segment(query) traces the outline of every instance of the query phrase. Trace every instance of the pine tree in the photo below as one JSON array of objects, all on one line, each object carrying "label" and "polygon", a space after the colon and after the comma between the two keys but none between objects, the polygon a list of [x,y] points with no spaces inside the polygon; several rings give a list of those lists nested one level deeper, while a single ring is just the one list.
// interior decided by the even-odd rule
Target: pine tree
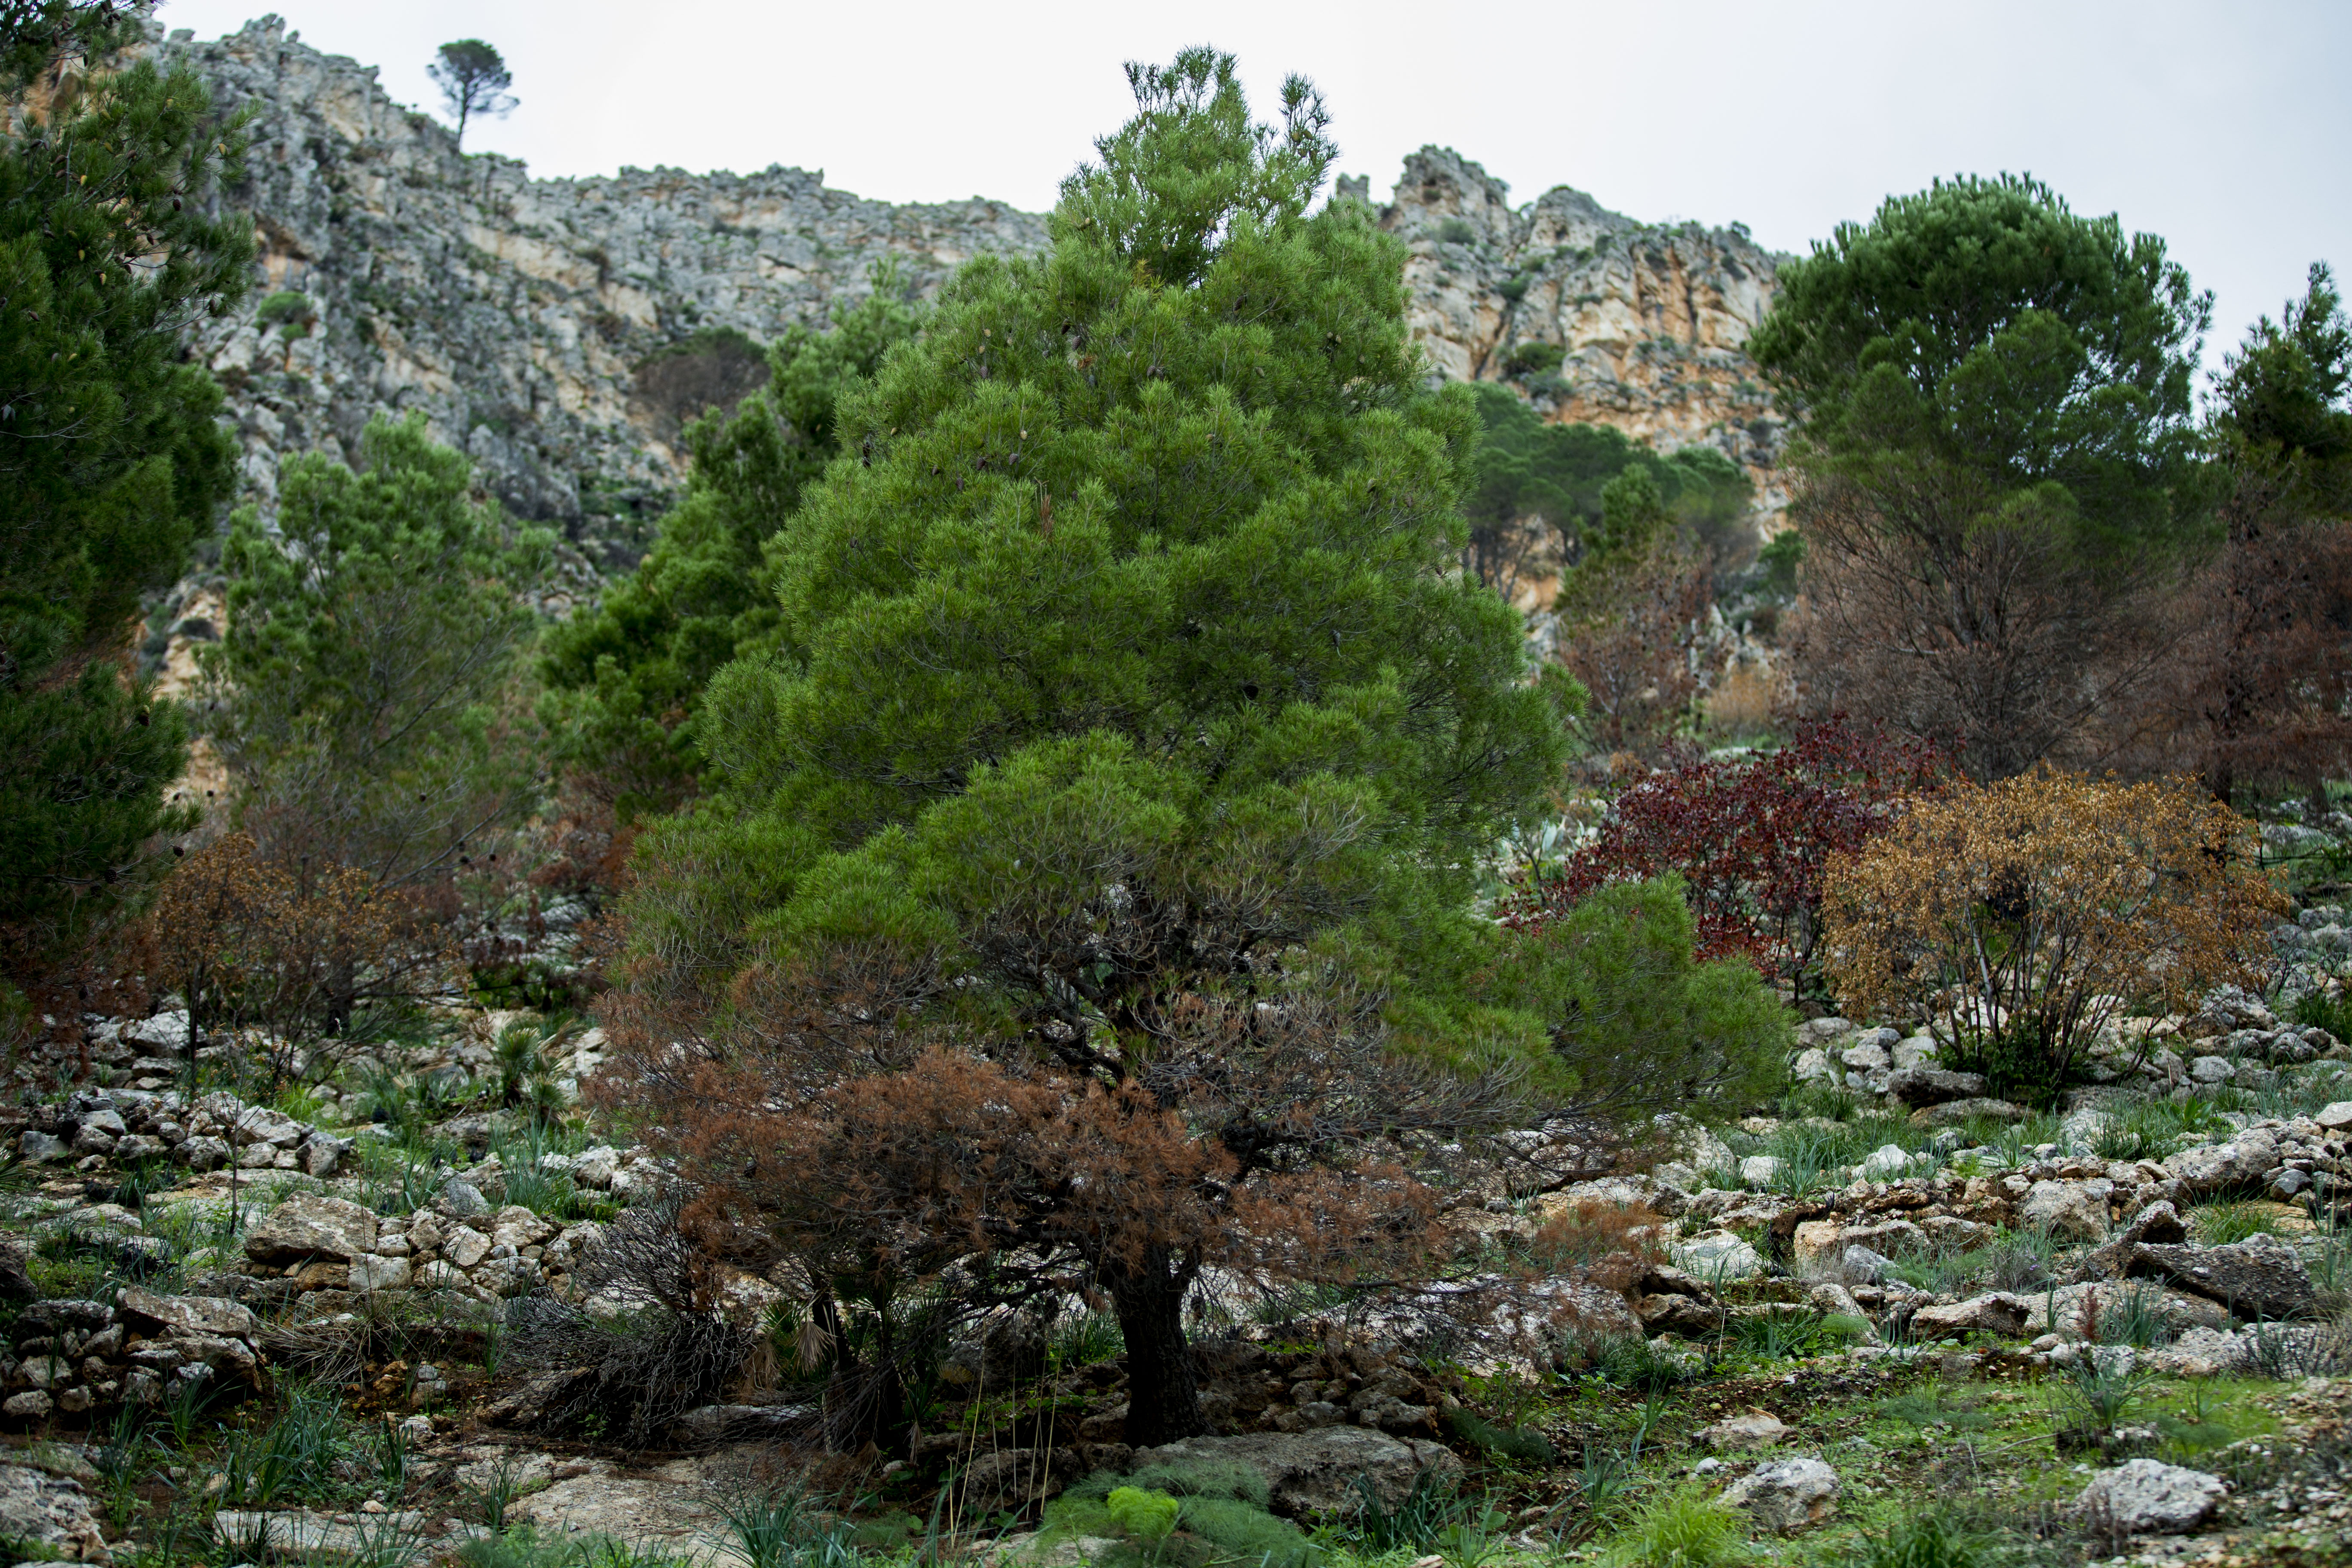
[{"label": "pine tree", "polygon": [[223,640],[203,651],[212,738],[244,790],[240,809],[268,857],[290,863],[357,868],[376,889],[407,889],[453,873],[478,836],[514,821],[529,803],[539,766],[519,685],[538,617],[520,598],[543,568],[552,539],[542,531],[512,529],[495,506],[474,503],[466,458],[429,439],[420,415],[402,422],[373,421],[362,437],[362,473],[318,453],[295,457],[282,466],[276,533],[248,507],[234,517],[223,558],[231,578]]},{"label": "pine tree", "polygon": [[427,74],[442,90],[446,109],[457,120],[456,133],[460,147],[467,124],[477,115],[502,117],[517,106],[519,100],[506,91],[513,79],[499,50],[482,39],[467,38],[444,44],[426,68]]},{"label": "pine tree", "polygon": [[1802,419],[1791,514],[1804,530],[1806,578],[1816,626],[1802,671],[1815,708],[1864,712],[1915,736],[1958,741],[1963,765],[1980,776],[2014,774],[2048,757],[2095,757],[2105,718],[2130,703],[2164,657],[2147,599],[2207,535],[2211,499],[2200,465],[2191,387],[2210,306],[2155,235],[2126,235],[2116,219],[2082,217],[2039,181],[1964,178],[1886,202],[1868,225],[1848,225],[1781,273],[1780,292],[1750,350]]},{"label": "pine tree", "polygon": [[249,220],[215,211],[215,182],[236,168],[240,122],[220,123],[193,71],[160,72],[148,61],[103,76],[89,63],[127,40],[136,20],[125,7],[51,3],[10,5],[0,39],[5,91],[31,105],[0,129],[0,489],[8,520],[0,531],[0,927],[82,930],[131,884],[154,836],[180,821],[163,803],[163,788],[185,766],[186,730],[180,713],[128,676],[130,647],[142,594],[173,582],[234,484],[235,443],[215,423],[222,397],[208,374],[182,353],[186,326],[242,296],[252,244]]},{"label": "pine tree", "polygon": [[[631,972],[610,1015],[682,1152],[727,1214],[770,1215],[821,1280],[887,1303],[901,1284],[885,1264],[961,1250],[1075,1264],[1116,1308],[1127,1340],[1130,1442],[1154,1443],[1203,1430],[1179,1308],[1206,1266],[1329,1267],[1333,1238],[1362,1235],[1366,1203],[1413,1186],[1376,1175],[1374,1145],[1544,1103],[1631,1109],[1700,1100],[1785,1031],[1750,971],[1690,968],[1688,920],[1671,893],[1611,917],[1669,960],[1652,972],[1581,924],[1521,934],[1473,914],[1481,859],[1558,775],[1566,739],[1546,687],[1530,681],[1518,616],[1458,566],[1476,412],[1465,390],[1430,391],[1403,328],[1402,251],[1358,203],[1313,204],[1333,156],[1319,99],[1293,78],[1278,127],[1252,123],[1229,57],[1193,49],[1168,68],[1129,67],[1139,112],[1065,184],[1045,258],[973,260],[949,286],[930,326],[842,404],[839,455],[769,549],[779,615],[769,647],[719,672],[703,711],[715,793],[642,841]],[[1659,1052],[1636,1060],[1598,1034],[1640,987]],[[984,1133],[1003,1159],[950,1194],[935,1188]],[[811,1131],[778,1109],[832,1128],[845,1158],[806,1162]],[[853,1110],[909,1159],[843,1131]]]},{"label": "pine tree", "polygon": [[690,792],[701,764],[695,716],[710,677],[741,649],[771,636],[779,617],[774,596],[766,587],[765,545],[835,452],[835,406],[845,389],[876,372],[890,347],[918,331],[922,312],[901,299],[904,279],[896,267],[877,267],[866,297],[835,306],[828,333],[794,327],[769,349],[770,382],[728,413],[698,419],[685,433],[690,465],[686,499],[663,521],[656,543],[632,576],[610,588],[597,606],[550,629],[544,642],[542,716],[557,742],[558,760],[630,816],[668,807]]}]

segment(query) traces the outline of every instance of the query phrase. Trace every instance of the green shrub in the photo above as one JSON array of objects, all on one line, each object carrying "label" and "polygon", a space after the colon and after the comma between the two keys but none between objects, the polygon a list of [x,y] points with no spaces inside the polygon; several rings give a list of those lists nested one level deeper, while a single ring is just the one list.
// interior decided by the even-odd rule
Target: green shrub
[{"label": "green shrub", "polygon": [[2191,1210],[2188,1220],[2198,1240],[2210,1247],[2242,1241],[2259,1234],[2274,1234],[2276,1222],[2273,1217],[2253,1204],[2242,1202],[2226,1202],[2199,1205]]},{"label": "green shrub", "polygon": [[1564,361],[1565,350],[1561,345],[1540,342],[1525,342],[1514,346],[1505,356],[1503,368],[1506,374],[1515,379],[1558,370]]},{"label": "green shrub", "polygon": [[1700,1485],[1689,1485],[1661,1496],[1645,1505],[1604,1550],[1600,1560],[1610,1568],[1717,1568],[1747,1560],[1744,1521]]},{"label": "green shrub", "polygon": [[1320,1552],[1297,1527],[1267,1512],[1268,1488],[1262,1475],[1242,1465],[1213,1462],[1150,1466],[1125,1477],[1103,1471],[1078,1482],[1045,1509],[1043,1532],[1059,1539],[1127,1534],[1149,1549],[1129,1548],[1132,1559],[1196,1568],[1232,1562],[1274,1568],[1314,1568]]},{"label": "green shrub", "polygon": [[1460,218],[1447,218],[1440,224],[1435,232],[1437,238],[1444,243],[1467,245],[1475,243],[1476,237],[1475,229],[1466,221]]}]

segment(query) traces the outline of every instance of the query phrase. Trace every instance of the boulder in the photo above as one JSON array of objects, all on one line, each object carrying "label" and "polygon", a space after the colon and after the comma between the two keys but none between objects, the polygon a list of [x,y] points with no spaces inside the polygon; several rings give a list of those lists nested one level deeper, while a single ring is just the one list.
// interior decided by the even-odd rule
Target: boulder
[{"label": "boulder", "polygon": [[62,1158],[70,1152],[65,1141],[51,1134],[35,1130],[28,1130],[22,1134],[18,1142],[19,1157],[27,1164],[37,1164]]},{"label": "boulder", "polygon": [[1988,1082],[1983,1075],[1941,1068],[1922,1062],[1913,1066],[1896,1068],[1888,1078],[1886,1093],[1911,1106],[1919,1107],[1981,1098],[1987,1094]]},{"label": "boulder", "polygon": [[2207,1326],[2192,1327],[2171,1344],[2151,1351],[2147,1361],[2158,1373],[2174,1376],[2210,1377],[2241,1373],[2252,1368],[2253,1359],[2249,1345],[2236,1334]]},{"label": "boulder", "polygon": [[1784,1169],[1784,1163],[1779,1156],[1759,1154],[1746,1157],[1739,1163],[1738,1173],[1741,1182],[1751,1188],[1769,1188],[1779,1180]]},{"label": "boulder", "polygon": [[320,1180],[331,1178],[353,1147],[353,1141],[314,1132],[299,1150],[300,1167],[307,1174]]},{"label": "boulder", "polygon": [[1729,1230],[1711,1230],[1670,1244],[1669,1253],[1675,1267],[1710,1283],[1739,1281],[1755,1279],[1765,1271],[1765,1260],[1747,1240]]},{"label": "boulder", "polygon": [[214,1136],[191,1136],[173,1146],[173,1156],[175,1162],[199,1173],[219,1169],[229,1162],[232,1152],[226,1140]]},{"label": "boulder", "polygon": [[2341,1100],[2332,1102],[2321,1110],[2315,1119],[2322,1128],[2332,1131],[2342,1132],[2352,1129],[2352,1100]]},{"label": "boulder", "polygon": [[1733,1450],[1769,1447],[1786,1440],[1791,1430],[1775,1416],[1759,1409],[1752,1409],[1744,1415],[1729,1417],[1700,1429],[1696,1435],[1698,1440],[1717,1450]]},{"label": "boulder", "polygon": [[1832,1219],[1802,1221],[1794,1227],[1792,1240],[1794,1268],[1801,1278],[1839,1278],[1842,1272],[1846,1247],[1857,1245],[1893,1258],[1922,1251],[1930,1244],[1926,1230],[1907,1218],[1850,1226]]},{"label": "boulder", "polygon": [[2135,1247],[2122,1271],[2131,1277],[2158,1279],[2177,1289],[2219,1303],[2241,1317],[2273,1319],[2298,1317],[2309,1312],[2316,1303],[2316,1290],[2295,1249],[2273,1236],[2258,1235],[2239,1242],[2214,1247],[2143,1243]]},{"label": "boulder", "polygon": [[2141,1457],[2095,1476],[2075,1500],[2074,1510],[2078,1517],[2120,1534],[2179,1534],[2201,1523],[2227,1494],[2228,1487],[2219,1477]]},{"label": "boulder", "polygon": [[1986,1098],[1964,1098],[1927,1106],[1913,1112],[1909,1120],[1913,1125],[1935,1128],[1959,1126],[1978,1118],[2004,1122],[2021,1121],[2031,1114],[2026,1109],[2003,1100]]},{"label": "boulder", "polygon": [[246,1240],[245,1254],[255,1261],[281,1264],[319,1258],[345,1260],[374,1250],[378,1228],[373,1212],[348,1200],[314,1194],[299,1194],[280,1204]]},{"label": "boulder", "polygon": [[1911,1317],[1913,1335],[1918,1338],[1937,1338],[1979,1331],[2004,1338],[2017,1338],[2026,1327],[2029,1310],[2019,1298],[2000,1291],[1979,1295],[1950,1306],[1927,1306],[1917,1309]]},{"label": "boulder", "polygon": [[492,1207],[477,1186],[462,1178],[446,1182],[436,1195],[433,1205],[435,1212],[449,1219],[464,1221],[489,1216]]},{"label": "boulder", "polygon": [[409,1258],[362,1254],[352,1259],[348,1274],[348,1289],[357,1292],[405,1289],[413,1278],[413,1266]]},{"label": "boulder", "polygon": [[680,1436],[692,1443],[713,1444],[751,1441],[787,1441],[806,1436],[821,1414],[814,1406],[803,1405],[708,1405],[689,1411],[678,1418],[676,1428]]},{"label": "boulder", "polygon": [[1244,1465],[1266,1479],[1274,1511],[1294,1517],[1337,1512],[1356,1505],[1358,1477],[1364,1477],[1387,1508],[1397,1508],[1412,1492],[1417,1477],[1424,1470],[1435,1471],[1442,1481],[1455,1481],[1463,1470],[1461,1460],[1437,1442],[1396,1437],[1361,1426],[1336,1426],[1292,1433],[1265,1433],[1190,1438],[1134,1453],[1134,1464],[1220,1461]]},{"label": "boulder", "polygon": [[1722,1500],[1726,1504],[1745,1510],[1762,1529],[1785,1534],[1822,1522],[1834,1511],[1841,1483],[1832,1468],[1818,1458],[1796,1458],[1767,1463],[1724,1490]]},{"label": "boulder", "polygon": [[467,1226],[458,1225],[451,1230],[441,1246],[446,1260],[460,1269],[469,1270],[475,1268],[487,1257],[494,1245],[489,1237]]},{"label": "boulder", "polygon": [[1909,1168],[1911,1155],[1899,1145],[1891,1142],[1883,1145],[1864,1159],[1857,1167],[1860,1175],[1868,1180],[1887,1181],[1898,1178]]},{"label": "boulder", "polygon": [[[0,1527],[17,1547],[17,1557],[47,1556],[50,1560],[110,1564],[112,1557],[79,1482],[16,1463],[0,1463]],[[7,1401],[12,1415],[18,1397]]]},{"label": "boulder", "polygon": [[2097,1241],[2105,1236],[2109,1224],[2107,1204],[2114,1184],[2104,1177],[2080,1181],[2045,1180],[2034,1182],[2018,1214],[2023,1226],[2073,1240]]},{"label": "boulder", "polygon": [[2278,1163],[2275,1142],[2264,1131],[2249,1130],[2222,1143],[2180,1150],[2162,1162],[2163,1170],[2184,1184],[2190,1196],[2205,1197],[2231,1188],[2258,1184],[2265,1173]]},{"label": "boulder", "polygon": [[125,1287],[119,1297],[122,1311],[131,1318],[161,1326],[176,1335],[194,1335],[250,1340],[260,1331],[260,1320],[248,1308],[224,1298],[213,1296],[161,1296],[135,1287]]}]

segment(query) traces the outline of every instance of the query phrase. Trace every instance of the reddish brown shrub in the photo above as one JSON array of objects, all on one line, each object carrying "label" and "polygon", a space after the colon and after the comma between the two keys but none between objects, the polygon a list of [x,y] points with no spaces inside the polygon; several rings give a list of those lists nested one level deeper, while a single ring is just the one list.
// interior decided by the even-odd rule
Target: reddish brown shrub
[{"label": "reddish brown shrub", "polygon": [[1790,745],[1754,757],[1691,759],[1641,779],[1617,796],[1595,839],[1529,883],[1517,908],[1527,915],[1565,910],[1606,885],[1679,874],[1696,921],[1700,957],[1747,957],[1764,974],[1803,991],[1820,990],[1818,953],[1824,872],[1832,857],[1857,849],[1885,823],[1893,801],[1932,787],[1943,770],[1936,749],[1831,720],[1801,726]]}]

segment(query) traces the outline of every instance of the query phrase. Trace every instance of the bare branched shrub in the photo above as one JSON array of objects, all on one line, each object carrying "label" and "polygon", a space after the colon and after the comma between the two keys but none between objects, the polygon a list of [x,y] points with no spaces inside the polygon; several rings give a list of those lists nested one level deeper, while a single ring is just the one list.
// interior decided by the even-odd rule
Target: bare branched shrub
[{"label": "bare branched shrub", "polygon": [[1918,800],[1857,853],[1831,866],[1826,897],[1828,971],[1849,1011],[1863,1016],[1922,1017],[1948,1046],[1946,1060],[1987,1072],[1996,1089],[2045,1096],[2064,1082],[2080,1049],[2126,1008],[2186,1012],[2215,984],[2252,982],[2268,926],[2286,902],[2257,872],[2250,826],[2187,779],[2127,784],[2045,771],[1982,786],[1963,784]]},{"label": "bare branched shrub", "polygon": [[611,1434],[634,1446],[644,1446],[689,1410],[718,1402],[753,1348],[754,1334],[719,1314],[711,1258],[681,1226],[681,1205],[674,1199],[630,1210],[606,1228],[574,1276],[580,1296],[570,1301],[541,1292],[520,1299],[509,1310],[509,1350],[517,1365],[546,1380],[533,1423],[550,1431],[573,1427],[592,1413],[603,1416]]},{"label": "bare branched shrub", "polygon": [[[282,862],[264,858],[248,835],[236,833],[193,851],[166,881],[143,923],[139,942],[155,984],[179,991],[189,1007],[192,1041],[212,1032],[252,1026],[270,1032],[290,1050],[293,1044],[345,1026],[356,1001],[407,993],[438,966],[446,952],[413,904],[359,870],[340,866]],[[272,1077],[281,1079],[291,1065],[273,1051]]]},{"label": "bare branched shrub", "polygon": [[1694,646],[1712,597],[1710,571],[1703,561],[1678,550],[1664,547],[1618,569],[1573,584],[1577,592],[1562,594],[1562,609],[1572,616],[1560,660],[1587,689],[1591,701],[1583,722],[1596,747],[1654,756],[1686,714],[1699,691]]}]

